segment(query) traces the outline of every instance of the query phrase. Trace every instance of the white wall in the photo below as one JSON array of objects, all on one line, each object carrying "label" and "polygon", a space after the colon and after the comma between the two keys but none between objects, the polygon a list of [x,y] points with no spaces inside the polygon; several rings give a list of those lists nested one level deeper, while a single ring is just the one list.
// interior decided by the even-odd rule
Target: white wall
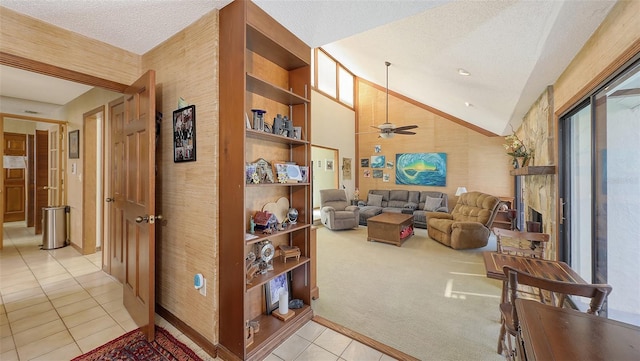
[{"label": "white wall", "polygon": [[[339,159],[334,165],[334,171],[339,171],[339,188],[345,187],[349,198],[353,196],[356,176],[355,171],[355,111],[346,107],[327,97],[315,91],[311,91],[312,116],[312,145],[338,149],[339,153]],[[347,180],[343,179],[343,158],[352,158],[352,164],[351,179]],[[319,196],[314,195],[314,206],[319,203]],[[314,193],[317,191],[314,185]],[[324,159],[322,167],[324,168]]]}]

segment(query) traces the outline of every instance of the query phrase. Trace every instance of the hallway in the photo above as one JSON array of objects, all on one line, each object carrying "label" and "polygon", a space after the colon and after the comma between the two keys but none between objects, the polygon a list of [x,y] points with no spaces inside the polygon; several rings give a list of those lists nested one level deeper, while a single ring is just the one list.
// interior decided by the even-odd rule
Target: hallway
[{"label": "hallway", "polygon": [[[4,247],[0,253],[0,296],[2,301],[0,305],[0,360],[68,360],[91,350],[136,328],[135,324],[124,307],[122,299],[122,284],[100,270],[101,252],[82,257],[74,248],[68,246],[60,249],[45,251],[40,249],[43,237],[34,235],[33,228],[26,228],[24,222],[4,223]],[[162,318],[156,315],[156,324],[166,329],[206,360],[213,359]]]}]

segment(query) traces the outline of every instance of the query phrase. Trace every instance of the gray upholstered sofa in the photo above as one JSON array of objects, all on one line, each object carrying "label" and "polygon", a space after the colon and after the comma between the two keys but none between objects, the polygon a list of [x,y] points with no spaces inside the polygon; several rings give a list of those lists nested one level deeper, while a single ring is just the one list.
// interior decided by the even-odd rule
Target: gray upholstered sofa
[{"label": "gray upholstered sofa", "polygon": [[366,200],[362,200],[358,204],[360,210],[359,217],[359,221],[360,225],[367,225],[367,219],[373,216],[386,212],[413,214],[414,218],[414,227],[427,228],[427,213],[432,212],[441,212],[448,213],[448,197],[446,193],[434,191],[385,190],[369,190]]}]

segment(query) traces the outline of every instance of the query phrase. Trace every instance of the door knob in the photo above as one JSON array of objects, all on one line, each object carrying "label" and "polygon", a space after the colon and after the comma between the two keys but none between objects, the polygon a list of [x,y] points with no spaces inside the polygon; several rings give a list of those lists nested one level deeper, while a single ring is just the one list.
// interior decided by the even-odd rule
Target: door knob
[{"label": "door knob", "polygon": [[149,221],[149,217],[147,216],[141,217],[143,216],[139,216],[135,218],[136,223],[148,222]]},{"label": "door knob", "polygon": [[108,197],[107,199],[106,197],[106,202],[114,202],[114,199],[110,197]]}]

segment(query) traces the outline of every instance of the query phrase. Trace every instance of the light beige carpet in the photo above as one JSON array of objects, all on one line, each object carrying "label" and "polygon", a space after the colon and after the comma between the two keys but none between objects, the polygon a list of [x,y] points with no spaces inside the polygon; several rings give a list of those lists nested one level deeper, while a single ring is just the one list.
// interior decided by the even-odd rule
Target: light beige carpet
[{"label": "light beige carpet", "polygon": [[503,360],[503,356],[496,354],[497,339],[499,331],[499,297],[501,290],[501,282],[486,278],[482,251],[496,249],[493,237],[486,248],[471,250],[454,250],[430,239],[424,229],[416,229],[416,234],[399,247],[388,244],[366,241],[367,229],[361,226],[357,229],[345,231],[332,231],[320,226],[318,230],[318,285],[321,296],[311,304],[316,314],[363,334],[422,360]]}]

